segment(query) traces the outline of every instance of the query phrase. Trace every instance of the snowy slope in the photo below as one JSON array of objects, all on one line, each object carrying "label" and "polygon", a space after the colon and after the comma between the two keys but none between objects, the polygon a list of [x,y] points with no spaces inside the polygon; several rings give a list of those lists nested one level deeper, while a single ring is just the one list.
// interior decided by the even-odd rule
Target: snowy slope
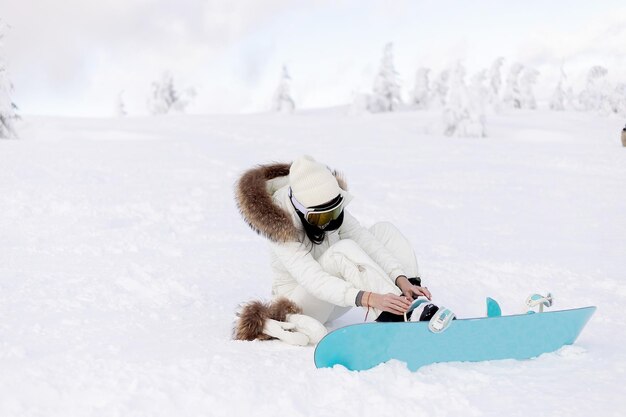
[{"label": "snowy slope", "polygon": [[[578,113],[521,112],[490,117],[488,139],[447,138],[433,133],[437,114],[419,113],[348,116],[340,109],[291,115],[189,116],[116,119],[71,119],[27,117],[20,127],[22,141],[0,141],[0,416],[368,416],[391,415],[464,416],[619,416],[626,406],[622,395],[626,376],[626,152],[618,141],[623,121]],[[535,291],[553,291],[558,309],[597,304],[599,309],[575,345],[534,360],[439,364],[410,373],[401,362],[391,362],[366,372],[353,373],[340,368],[317,370],[312,363],[313,348],[296,348],[276,342],[235,342],[230,340],[232,311],[241,300],[269,297],[270,281],[266,245],[241,221],[233,200],[233,186],[239,174],[256,163],[287,161],[305,152],[344,172],[355,197],[349,209],[367,226],[382,219],[396,223],[414,243],[424,278],[437,300],[464,316],[483,315],[485,295],[498,299],[506,313],[520,313],[525,296]],[[333,326],[361,321],[364,314],[356,309]]]}]

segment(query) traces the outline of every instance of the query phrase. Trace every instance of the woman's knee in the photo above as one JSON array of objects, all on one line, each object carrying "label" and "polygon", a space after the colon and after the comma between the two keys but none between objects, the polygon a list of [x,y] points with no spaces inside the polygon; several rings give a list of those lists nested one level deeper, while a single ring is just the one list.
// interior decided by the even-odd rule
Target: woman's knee
[{"label": "woman's knee", "polygon": [[405,272],[411,276],[417,276],[419,273],[416,256],[411,244],[405,235],[393,224],[389,222],[380,222],[375,224],[369,229],[376,239],[384,245],[402,264],[405,269]]},{"label": "woman's knee", "polygon": [[355,241],[348,239],[344,239],[330,246],[324,254],[320,257],[319,262],[324,269],[331,274],[340,276],[346,279],[354,273],[360,271],[363,265],[370,264],[374,264],[374,262],[367,254]]}]

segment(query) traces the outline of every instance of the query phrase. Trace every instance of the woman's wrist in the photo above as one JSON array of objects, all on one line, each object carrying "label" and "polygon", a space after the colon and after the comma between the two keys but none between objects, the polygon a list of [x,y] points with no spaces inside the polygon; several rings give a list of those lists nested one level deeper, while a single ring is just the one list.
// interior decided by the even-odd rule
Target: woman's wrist
[{"label": "woman's wrist", "polygon": [[363,298],[362,302],[364,307],[373,307],[372,300],[373,299],[375,299],[375,294],[371,292],[366,292],[363,297]]},{"label": "woman's wrist", "polygon": [[399,275],[395,280],[395,285],[400,288],[402,288],[402,285],[407,283],[410,284],[407,277],[404,275]]}]

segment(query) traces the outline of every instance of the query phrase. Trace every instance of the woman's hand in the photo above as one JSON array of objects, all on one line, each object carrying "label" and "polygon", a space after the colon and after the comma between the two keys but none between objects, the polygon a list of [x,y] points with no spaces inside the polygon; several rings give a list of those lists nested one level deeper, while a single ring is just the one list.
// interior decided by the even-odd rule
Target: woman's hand
[{"label": "woman's hand", "polygon": [[402,315],[407,311],[411,304],[411,302],[404,296],[399,296],[391,293],[385,294],[369,293],[369,297],[367,293],[364,298],[366,302],[365,306],[372,307],[395,314]]},{"label": "woman's hand", "polygon": [[431,300],[432,296],[427,287],[423,287],[412,285],[405,276],[399,276],[396,280],[396,284],[401,290],[404,296],[408,298],[412,302],[416,298],[420,296],[425,296],[429,300]]}]

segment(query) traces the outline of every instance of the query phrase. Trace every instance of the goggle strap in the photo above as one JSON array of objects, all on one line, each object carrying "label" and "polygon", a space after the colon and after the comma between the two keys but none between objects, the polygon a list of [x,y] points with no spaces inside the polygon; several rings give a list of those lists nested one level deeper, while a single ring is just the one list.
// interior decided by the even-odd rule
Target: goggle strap
[{"label": "goggle strap", "polygon": [[292,202],[296,209],[302,213],[306,217],[310,213],[316,212],[318,213],[329,212],[335,209],[343,203],[343,196],[341,196],[338,202],[334,207],[327,209],[311,209],[306,207],[297,200],[293,194],[292,190],[293,189],[289,188],[289,196]]},{"label": "goggle strap", "polygon": [[292,203],[298,211],[300,211],[306,218],[306,216],[310,210],[308,209],[303,205],[293,196],[292,190],[293,189],[289,188],[289,196],[292,202]]}]

